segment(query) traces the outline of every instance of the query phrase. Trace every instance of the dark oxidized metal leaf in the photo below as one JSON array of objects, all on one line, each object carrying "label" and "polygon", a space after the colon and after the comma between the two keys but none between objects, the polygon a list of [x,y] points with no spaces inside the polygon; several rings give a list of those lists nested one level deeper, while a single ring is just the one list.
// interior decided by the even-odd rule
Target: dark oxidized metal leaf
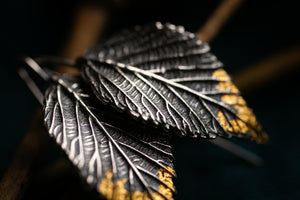
[{"label": "dark oxidized metal leaf", "polygon": [[262,130],[251,109],[247,107],[246,103],[226,72],[222,69],[222,65],[213,54],[209,53],[209,46],[198,40],[194,34],[184,31],[183,27],[178,27],[168,24],[155,23],[147,26],[137,27],[133,30],[124,31],[106,42],[91,49],[86,52],[78,65],[83,66],[83,74],[85,78],[91,85],[97,97],[102,101],[113,105],[119,109],[129,111],[132,115],[165,127],[180,130],[180,134],[194,137],[213,138],[217,136],[248,138],[255,140],[259,143],[266,142],[267,136]]},{"label": "dark oxidized metal leaf", "polygon": [[62,76],[58,81],[49,88],[46,93],[44,110],[45,114],[44,121],[50,134],[66,153],[69,158],[79,170],[88,183],[95,187],[105,198],[122,200],[133,199],[172,199],[172,195],[174,191],[172,179],[174,175],[171,147],[166,137],[154,130],[144,127],[132,122],[125,117],[120,115],[106,106],[103,106],[93,95],[93,94],[80,78],[72,76]]}]

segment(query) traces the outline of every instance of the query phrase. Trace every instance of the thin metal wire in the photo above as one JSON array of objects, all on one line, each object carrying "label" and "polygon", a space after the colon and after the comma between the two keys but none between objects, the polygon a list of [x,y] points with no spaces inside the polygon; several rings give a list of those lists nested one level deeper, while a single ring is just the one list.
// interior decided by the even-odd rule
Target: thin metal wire
[{"label": "thin metal wire", "polygon": [[35,83],[31,78],[28,73],[24,68],[20,68],[18,71],[19,76],[23,79],[25,83],[33,94],[40,104],[41,105],[43,105],[44,96],[43,94]]},{"label": "thin metal wire", "polygon": [[34,95],[35,97],[41,105],[43,105],[44,95],[37,84],[36,81],[33,80],[28,71],[30,69],[36,73],[39,77],[45,81],[49,81],[51,78],[39,65],[35,60],[29,57],[26,57],[19,59],[26,64],[29,69],[25,68],[27,67],[22,67],[18,69],[18,73],[20,77],[24,80],[25,83]]},{"label": "thin metal wire", "polygon": [[29,57],[26,57],[20,60],[24,61],[23,62],[27,64],[27,66],[28,66],[40,76],[43,80],[47,81],[51,78],[50,77],[40,66],[39,63],[38,63],[33,59]]},{"label": "thin metal wire", "polygon": [[229,141],[225,139],[218,137],[212,140],[206,140],[217,146],[231,153],[249,163],[257,167],[262,165],[263,163],[263,159],[257,155],[248,150]]},{"label": "thin metal wire", "polygon": [[75,61],[67,59],[66,59],[59,57],[45,56],[41,56],[43,57],[39,57],[35,58],[35,61],[40,64],[46,64],[61,65],[65,65],[75,67]]}]

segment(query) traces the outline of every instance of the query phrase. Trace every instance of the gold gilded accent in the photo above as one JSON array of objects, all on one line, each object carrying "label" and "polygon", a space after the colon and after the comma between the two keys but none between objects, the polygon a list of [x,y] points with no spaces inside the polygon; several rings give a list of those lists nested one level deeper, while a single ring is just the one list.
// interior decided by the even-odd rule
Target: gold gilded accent
[{"label": "gold gilded accent", "polygon": [[165,196],[168,200],[173,200],[172,196],[172,192],[175,192],[174,183],[173,185],[172,177],[175,173],[174,169],[171,169],[173,168],[167,166],[167,167],[159,169],[158,171],[159,175],[159,179],[166,185],[160,185],[159,188],[159,192]]},{"label": "gold gilded accent", "polygon": [[[268,140],[268,136],[262,131],[262,127],[261,126],[258,122],[251,108],[247,107],[245,100],[242,97],[234,95],[225,95],[220,99],[224,102],[228,104],[237,104],[232,106],[238,111],[236,119],[233,119],[228,122],[227,118],[226,117],[222,111],[218,111],[218,119],[220,123],[223,127],[226,130],[230,132],[239,132],[243,134],[250,132],[253,139],[258,143],[266,143]],[[248,127],[251,126],[252,128]],[[256,133],[259,132],[260,134]]]},{"label": "gold gilded accent", "polygon": [[221,69],[218,69],[215,71],[214,72],[212,75],[214,77],[220,80],[221,81],[230,81],[230,78],[226,71],[224,69],[220,68]]},{"label": "gold gilded accent", "polygon": [[[115,184],[112,180],[113,174],[112,170],[108,170],[106,173],[106,178],[101,181],[98,188],[100,192],[106,199],[111,200],[151,200],[151,197],[156,200],[165,200],[165,198],[169,200],[173,200],[172,195],[173,191],[175,191],[174,185],[173,184],[172,177],[175,173],[175,171],[170,167],[166,167],[164,168],[158,169],[159,179],[161,181],[166,185],[160,185],[158,189],[159,189],[159,193],[157,192],[152,192],[148,193],[147,191],[143,192],[139,191],[135,191],[135,192],[131,194],[126,190],[124,186],[127,181],[126,179],[121,180],[117,180]],[[162,197],[160,194],[164,195],[165,197],[166,198]]]},{"label": "gold gilded accent", "polygon": [[108,199],[112,199],[113,193],[114,184],[113,183],[111,180],[111,179],[113,175],[112,171],[110,170],[106,172],[106,178],[102,180],[100,185],[99,190],[103,195],[105,197]]},{"label": "gold gilded accent", "polygon": [[[152,200],[148,193],[147,192],[143,192],[137,191],[132,194],[132,200]],[[159,193],[155,192],[151,192],[150,195],[151,195],[153,199],[158,200],[165,200],[165,198],[160,195]],[[170,197],[163,193],[162,191],[166,191],[164,190],[161,191],[161,186],[163,185],[160,185],[159,188],[159,192],[164,195],[165,195],[166,199],[168,200],[173,200],[172,195],[172,193],[170,193],[171,196]],[[130,200],[130,198],[127,199]]]},{"label": "gold gilded accent", "polygon": [[219,84],[217,86],[216,84],[216,89],[221,90],[219,91],[227,92],[238,93],[239,91],[234,84],[230,81],[230,77],[229,76],[225,70],[221,68],[215,71],[214,72],[212,76],[216,78],[222,82],[217,83]]},{"label": "gold gilded accent", "polygon": [[125,190],[124,185],[127,181],[126,179],[120,180],[119,180],[114,184],[111,179],[112,179],[113,174],[112,170],[108,170],[106,173],[106,178],[101,181],[99,188],[99,190],[103,195],[106,199],[111,200],[126,200],[128,196],[128,192]]},{"label": "gold gilded accent", "polygon": [[231,94],[227,95],[223,95],[221,98],[221,101],[227,104],[233,104],[246,105],[246,103],[244,99],[240,96],[235,95]]},{"label": "gold gilded accent", "polygon": [[221,90],[219,91],[228,92],[237,93],[240,91],[237,88],[233,83],[229,81],[230,82],[219,82],[217,86],[216,84],[216,89]]},{"label": "gold gilded accent", "polygon": [[[253,139],[258,143],[267,143],[268,139],[267,134],[262,131],[262,127],[258,122],[252,110],[247,105],[244,99],[240,96],[232,94],[226,94],[221,97],[221,101],[227,104],[228,106],[233,107],[238,111],[237,118],[232,120],[228,121],[226,117],[222,111],[218,111],[218,119],[220,123],[226,131],[245,134],[248,132],[250,132]],[[222,69],[217,69],[213,74],[213,76],[225,82],[220,82],[215,86],[219,91],[235,93],[239,93],[239,91],[235,85],[231,82],[229,77],[227,73]]]},{"label": "gold gilded accent", "polygon": [[172,175],[176,174],[175,173],[174,169],[170,168],[172,167],[167,166],[166,168],[162,168],[158,170],[159,176],[159,178],[163,183],[174,191],[175,191],[172,179]]},{"label": "gold gilded accent", "polygon": [[[255,127],[255,131],[253,128],[250,128],[244,123],[247,127],[251,134],[253,139],[258,143],[265,143],[268,141],[268,137],[267,134],[262,131],[262,127],[261,126],[258,122],[253,112],[253,110],[245,105],[244,106],[240,105],[236,105],[234,106],[238,111],[239,112],[237,115],[241,120],[238,121],[244,120],[242,121],[244,121],[250,125],[250,126]],[[257,132],[258,132],[262,133],[258,135]]]},{"label": "gold gilded accent", "polygon": [[232,132],[239,132],[244,134],[245,133],[249,131],[249,129],[247,125],[242,121],[239,119],[234,119],[229,122],[228,121],[225,116],[223,112],[221,111],[219,111],[218,114],[218,119],[225,130]]},{"label": "gold gilded accent", "polygon": [[[132,195],[132,200],[151,200],[151,199],[148,194],[149,193],[145,192],[135,191]],[[131,198],[127,199],[129,200]]]}]

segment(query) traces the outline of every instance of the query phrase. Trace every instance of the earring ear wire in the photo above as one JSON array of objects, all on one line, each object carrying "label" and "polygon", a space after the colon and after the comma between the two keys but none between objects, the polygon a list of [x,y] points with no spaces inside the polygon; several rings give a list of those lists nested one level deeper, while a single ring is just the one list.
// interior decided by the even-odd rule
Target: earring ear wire
[{"label": "earring ear wire", "polygon": [[[25,58],[20,58],[20,60],[21,62],[26,64],[27,65],[26,67],[24,66],[19,68],[18,71],[19,76],[23,79],[25,83],[38,101],[41,105],[43,105],[44,95],[40,88],[34,80],[32,76],[31,75],[33,71],[36,75],[37,74],[39,78],[41,78],[42,81],[47,82],[50,80],[50,76],[42,69],[36,61],[29,57],[23,57]],[[31,74],[29,71],[29,70],[32,71]]]}]

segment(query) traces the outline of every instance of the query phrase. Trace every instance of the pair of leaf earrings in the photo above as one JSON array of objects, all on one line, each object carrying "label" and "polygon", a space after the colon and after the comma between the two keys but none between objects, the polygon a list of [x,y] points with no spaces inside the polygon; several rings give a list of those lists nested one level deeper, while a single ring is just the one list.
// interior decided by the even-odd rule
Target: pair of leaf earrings
[{"label": "pair of leaf earrings", "polygon": [[267,138],[251,109],[247,107],[246,103],[215,56],[209,52],[209,46],[196,38],[194,34],[185,31],[183,27],[158,22],[144,26],[138,26],[131,30],[125,30],[99,45],[86,51],[81,58],[77,59],[75,66],[81,68],[81,76],[60,75],[47,69],[42,69],[37,62],[30,58],[23,59],[43,80],[46,84],[45,94],[41,93],[37,83],[30,77],[27,69],[21,68],[18,72],[36,96],[44,106],[44,123],[50,135],[65,152],[73,164],[79,169],[82,176],[88,183],[97,189],[102,196],[110,200],[145,199],[173,199],[173,194],[175,190],[172,179],[175,175],[170,137],[176,134],[182,137],[188,137],[214,139],[220,137],[228,138],[232,137],[243,138],[254,140],[258,143],[265,143]]}]

